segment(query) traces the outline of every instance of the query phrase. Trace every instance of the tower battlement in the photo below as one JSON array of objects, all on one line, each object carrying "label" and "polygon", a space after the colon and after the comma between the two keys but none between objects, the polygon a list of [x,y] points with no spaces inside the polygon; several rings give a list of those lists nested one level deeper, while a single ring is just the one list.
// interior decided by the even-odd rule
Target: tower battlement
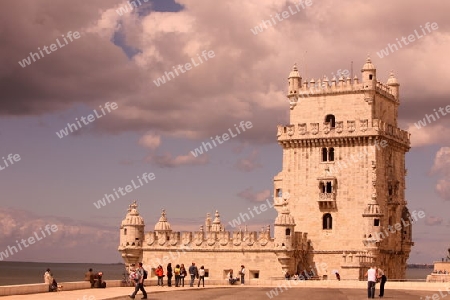
[{"label": "tower battlement", "polygon": [[[299,143],[321,143],[318,141],[314,142],[309,140],[329,139],[356,140],[360,140],[365,137],[379,137],[410,146],[410,133],[406,131],[378,119],[368,120],[370,119],[354,119],[352,120],[336,120],[333,125],[331,122],[315,123],[302,123],[286,125],[278,125],[277,137],[280,144]],[[339,140],[328,140],[335,143]],[[345,141],[343,143],[349,143]]]}]

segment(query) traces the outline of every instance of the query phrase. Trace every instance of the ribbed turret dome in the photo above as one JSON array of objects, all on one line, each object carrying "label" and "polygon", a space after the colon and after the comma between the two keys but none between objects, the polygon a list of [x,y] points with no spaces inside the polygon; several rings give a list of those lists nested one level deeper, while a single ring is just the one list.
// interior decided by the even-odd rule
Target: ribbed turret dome
[{"label": "ribbed turret dome", "polygon": [[369,56],[368,56],[366,60],[366,62],[363,66],[362,71],[367,70],[374,70],[376,69],[374,65],[373,65],[371,60]]},{"label": "ribbed turret dome", "polygon": [[289,209],[285,206],[284,207],[281,212],[282,213],[279,213],[275,221],[275,224],[273,225],[291,225],[295,226],[295,222],[294,218],[290,215],[290,213]]},{"label": "ribbed turret dome", "polygon": [[129,206],[128,211],[128,212],[125,218],[122,222],[122,226],[125,225],[140,225],[144,226],[144,219],[140,216],[138,211],[137,208],[138,206],[135,200],[132,205]]},{"label": "ribbed turret dome", "polygon": [[164,209],[163,208],[160,219],[159,220],[156,224],[155,227],[155,231],[171,231],[171,226],[169,222],[167,222],[166,213]]},{"label": "ribbed turret dome", "polygon": [[394,75],[394,74],[391,70],[390,76],[387,82],[387,85],[398,85],[398,82]]},{"label": "ribbed turret dome", "polygon": [[223,228],[220,220],[220,216],[218,211],[216,210],[215,214],[215,218],[213,222],[212,221],[211,231],[214,232],[218,232],[223,231]]},{"label": "ribbed turret dome", "polygon": [[300,77],[296,63],[295,63],[289,75],[289,78]]},{"label": "ribbed turret dome", "polygon": [[380,207],[376,201],[373,201],[367,205],[364,211],[364,212],[363,216],[368,217],[379,217],[384,215],[382,212]]}]

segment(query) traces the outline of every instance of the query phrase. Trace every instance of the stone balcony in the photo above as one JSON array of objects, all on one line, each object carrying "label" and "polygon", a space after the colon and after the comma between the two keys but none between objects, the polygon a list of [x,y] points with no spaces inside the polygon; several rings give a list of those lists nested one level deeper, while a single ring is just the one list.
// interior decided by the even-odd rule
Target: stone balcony
[{"label": "stone balcony", "polygon": [[319,193],[319,199],[318,201],[320,210],[321,209],[335,209],[336,207],[336,193]]}]

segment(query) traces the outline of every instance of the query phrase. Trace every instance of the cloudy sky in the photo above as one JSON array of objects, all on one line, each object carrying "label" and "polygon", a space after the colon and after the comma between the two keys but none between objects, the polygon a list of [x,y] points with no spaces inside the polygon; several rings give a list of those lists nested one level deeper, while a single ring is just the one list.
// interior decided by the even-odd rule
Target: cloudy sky
[{"label": "cloudy sky", "polygon": [[[431,0],[422,5],[413,5],[407,0],[385,2],[313,0],[303,8],[297,1],[277,1],[143,0],[137,9],[125,11],[126,0],[65,1],[47,0],[3,2],[0,12],[0,168],[0,251],[16,244],[16,240],[32,236],[47,224],[56,224],[59,231],[11,256],[8,260],[50,261],[71,262],[119,262],[118,243],[118,228],[130,202],[137,200],[148,230],[152,230],[164,207],[174,230],[195,230],[203,223],[206,213],[219,210],[224,224],[271,196],[273,176],[281,170],[281,149],[276,142],[276,125],[288,123],[287,78],[293,64],[297,63],[303,78],[331,77],[339,71],[350,70],[352,61],[357,76],[369,53],[376,68],[378,79],[384,83],[392,69],[401,84],[400,127],[411,131],[412,147],[407,156],[407,199],[410,210],[424,210],[427,218],[416,224],[413,236],[415,243],[409,263],[431,262],[445,255],[450,242],[448,234],[450,195],[450,114],[419,128],[414,125],[436,109],[450,105],[450,36],[449,3]],[[195,158],[190,152],[212,137],[231,131],[242,121],[251,123],[253,127]],[[144,173],[153,173],[156,177],[99,209],[93,203],[142,177]],[[263,225],[273,223],[276,211],[270,210],[248,222],[249,228],[258,229]],[[416,32],[420,35],[415,41],[391,51],[388,46]],[[65,135],[60,131],[78,120],[82,125]],[[21,156],[12,164],[6,159],[10,153]],[[426,22],[437,24],[437,28],[425,31]],[[255,29],[264,19],[271,26]],[[275,14],[289,11],[280,22]],[[116,109],[106,109],[107,102],[117,104]],[[99,249],[94,255],[87,255],[89,248]],[[174,70],[175,65],[191,66]]]}]

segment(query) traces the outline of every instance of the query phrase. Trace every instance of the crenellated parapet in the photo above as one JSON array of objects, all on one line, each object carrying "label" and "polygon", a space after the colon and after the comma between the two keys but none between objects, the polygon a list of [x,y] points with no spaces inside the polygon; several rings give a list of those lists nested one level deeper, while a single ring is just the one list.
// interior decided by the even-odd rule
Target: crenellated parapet
[{"label": "crenellated parapet", "polygon": [[303,123],[287,125],[278,125],[277,138],[278,136],[278,143],[282,145],[310,143],[310,140],[325,139],[329,142],[336,143],[342,142],[349,143],[342,138],[350,139],[354,138],[359,139],[366,137],[380,136],[407,146],[409,150],[410,140],[410,133],[397,127],[395,127],[378,119],[369,120],[369,119],[341,120],[335,122],[335,127],[331,127],[330,123]]}]

